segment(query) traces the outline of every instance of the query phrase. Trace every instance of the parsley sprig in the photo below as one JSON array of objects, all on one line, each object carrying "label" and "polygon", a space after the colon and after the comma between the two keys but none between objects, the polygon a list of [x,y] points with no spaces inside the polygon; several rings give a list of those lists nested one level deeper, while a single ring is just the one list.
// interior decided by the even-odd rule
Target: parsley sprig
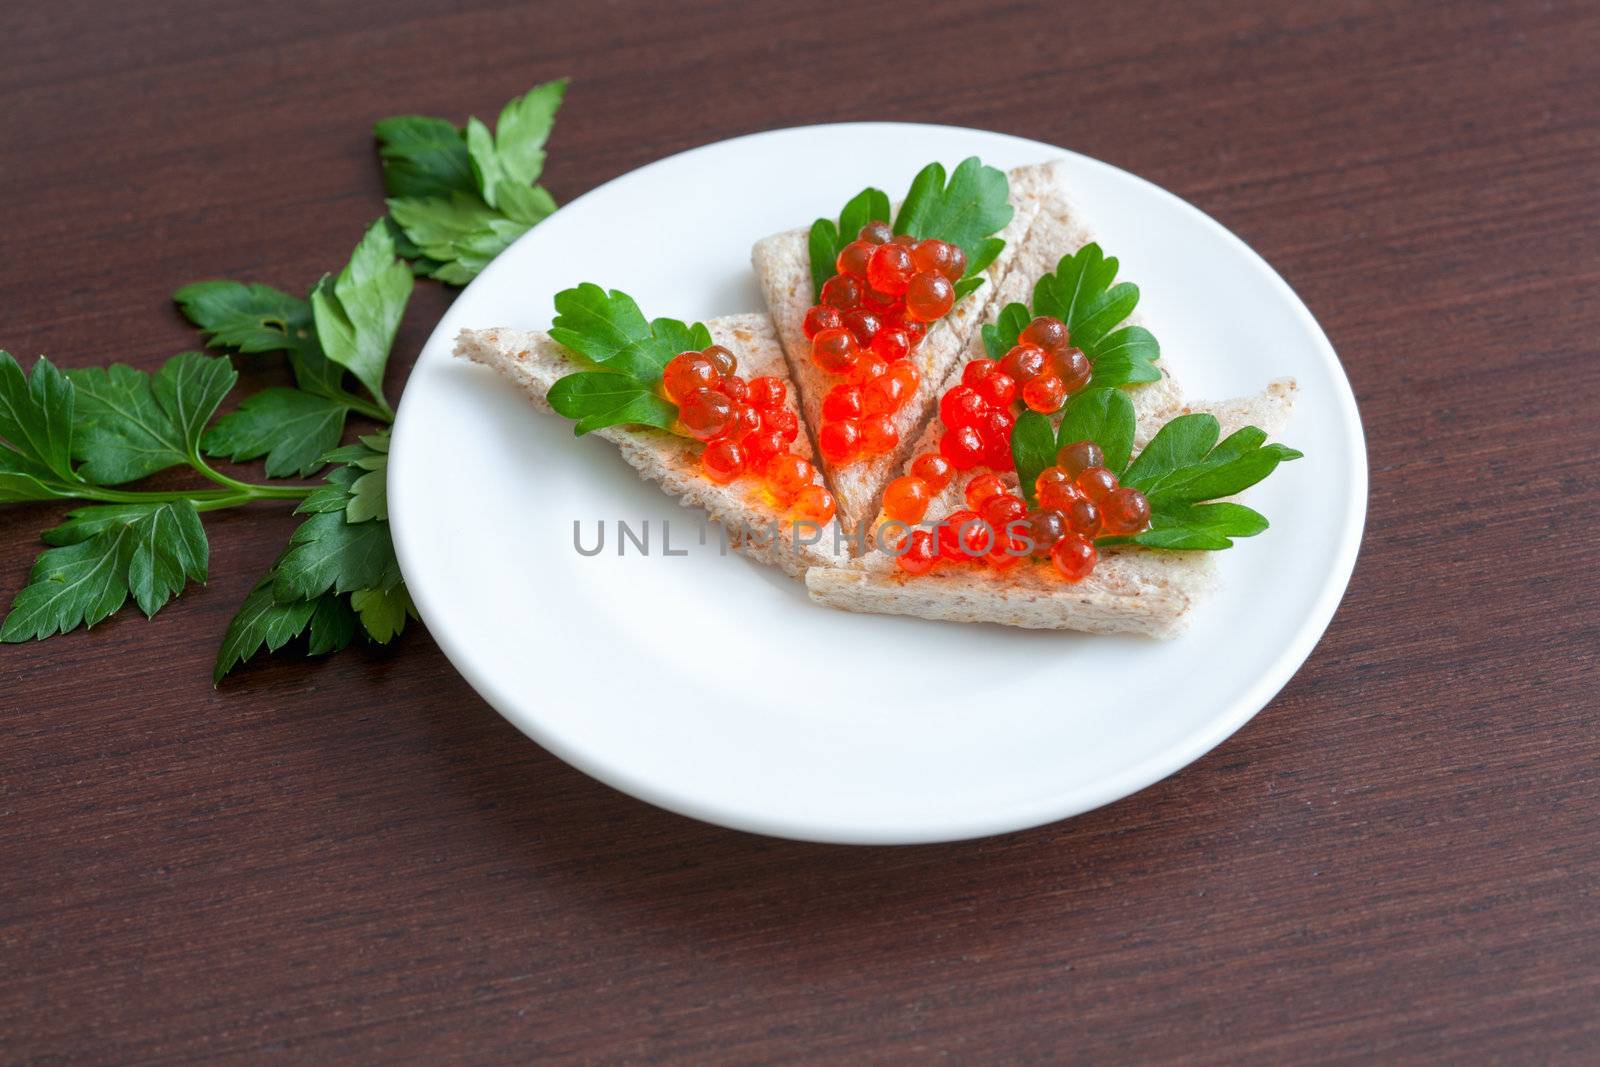
[{"label": "parsley sprig", "polygon": [[[201,444],[206,454],[239,462],[265,457],[264,470],[269,477],[308,476],[322,467],[324,454],[340,442],[347,416],[353,412],[386,423],[393,413],[381,389],[382,372],[413,283],[410,273],[396,258],[397,250],[388,229],[380,222],[369,228],[340,275],[323,277],[303,300],[265,285],[223,280],[196,283],[179,289],[174,298],[187,318],[208,335],[210,347],[244,353],[286,352],[297,387],[271,388],[253,395],[209,430]],[[344,388],[347,370],[358,379],[370,396],[364,398]]]},{"label": "parsley sprig", "polygon": [[[386,523],[387,430],[364,436],[354,446],[337,447],[350,413],[386,424],[393,416],[381,388],[389,352],[414,282],[381,221],[371,226],[341,273],[321,279],[305,301],[264,285],[217,280],[183,287],[174,299],[217,349],[286,354],[296,385],[257,392],[221,418],[213,418],[239,379],[229,357],[190,352],[175,356],[152,374],[122,364],[62,371],[42,356],[28,374],[12,356],[0,351],[0,502],[59,500],[84,502],[41,536],[47,544],[0,625],[2,641],[39,639],[100,623],[131,600],[149,617],[192,583],[208,580],[209,548],[201,514],[260,500],[295,500],[307,516],[286,550],[233,619],[217,662],[216,679],[262,647],[275,648],[305,632],[312,654],[345,647],[360,629],[380,644],[400,632],[414,611],[401,582]],[[265,458],[266,476],[305,475],[333,463],[320,484],[246,481],[217,469],[210,460]],[[203,482],[180,490],[127,487],[153,474],[184,466]],[[346,388],[348,377],[359,382],[365,397]]]},{"label": "parsley sprig", "polygon": [[[955,287],[956,300],[964,297],[984,283],[979,275],[998,255],[1006,242],[993,236],[1011,220],[1014,210],[1009,202],[1009,188],[1005,173],[983,164],[977,157],[968,157],[949,176],[940,163],[930,163],[917,174],[893,222],[893,231],[921,239],[936,238],[960,246],[967,259],[966,271]],[[815,299],[820,299],[821,287],[836,271],[837,256],[869,220],[889,220],[890,202],[886,192],[869,187],[847,201],[837,222],[823,217],[814,221],[807,240]]]},{"label": "parsley sprig", "polygon": [[1036,282],[1029,306],[1013,302],[1002,309],[995,323],[985,325],[981,332],[989,357],[999,361],[1016,343],[1021,332],[1035,316],[1052,316],[1067,324],[1072,344],[1084,352],[1094,369],[1090,385],[1116,386],[1158,381],[1162,375],[1155,365],[1161,351],[1155,338],[1144,326],[1121,325],[1138,305],[1139,290],[1132,282],[1115,282],[1119,266],[1117,258],[1105,256],[1098,244],[1090,243],[1061,259],[1054,273],[1044,275]]},{"label": "parsley sprig", "polygon": [[451,285],[465,285],[514,240],[557,209],[553,197],[538,183],[545,159],[544,148],[566,89],[566,78],[542,84],[504,105],[493,131],[475,117],[462,129],[443,119],[412,115],[391,117],[375,124],[391,220],[401,237],[400,253],[413,261],[415,271]]},{"label": "parsley sprig", "polygon": [[[214,350],[245,355],[283,353],[295,385],[261,390],[215,418],[239,378],[229,357],[183,352],[152,374],[122,365],[64,371],[41,356],[31,372],[0,350],[0,502],[71,501],[81,503],[41,536],[47,545],[0,623],[0,642],[39,639],[100,623],[132,599],[148,617],[208,573],[210,552],[201,514],[261,500],[295,500],[305,519],[230,623],[216,662],[215,681],[262,649],[275,650],[302,636],[311,656],[346,647],[360,631],[376,644],[390,642],[416,613],[399,575],[387,522],[387,428],[340,448],[351,415],[384,425],[394,418],[382,385],[388,360],[417,273],[462,285],[523,232],[555,210],[554,200],[536,182],[543,168],[545,144],[567,83],[543,84],[506,104],[492,130],[474,118],[462,130],[443,120],[405,115],[376,124],[390,215],[369,228],[341,272],[321,278],[303,298],[263,284],[216,279],[182,287],[173,299]],[[597,350],[599,327],[574,307],[571,340],[612,374],[654,386],[661,346],[709,345],[704,329],[662,320],[642,326],[619,305],[612,325],[629,332],[615,352]],[[151,475],[185,466],[202,483],[179,489],[129,486]],[[213,467],[213,460],[260,461],[268,482],[243,480]],[[327,467],[319,483],[282,483],[270,479],[312,476]]]},{"label": "parsley sprig", "polygon": [[1158,549],[1222,550],[1232,546],[1232,538],[1252,536],[1268,528],[1267,518],[1247,506],[1219,499],[1234,495],[1265,479],[1283,462],[1300,458],[1302,453],[1283,445],[1266,443],[1266,433],[1255,426],[1244,427],[1219,442],[1221,424],[1207,412],[1179,416],[1165,424],[1130,464],[1136,417],[1131,401],[1121,389],[1099,385],[1075,395],[1064,409],[1059,427],[1052,427],[1049,417],[1031,410],[1020,415],[1013,430],[1013,456],[1022,488],[1030,504],[1035,502],[1033,485],[1040,472],[1053,463],[1056,452],[1068,443],[1089,439],[1101,447],[1106,467],[1119,476],[1120,483],[1143,492],[1151,505],[1151,528],[1130,537],[1100,537],[1098,545],[1135,544]]},{"label": "parsley sprig", "polygon": [[663,318],[647,321],[634,300],[625,293],[586,282],[555,295],[556,316],[549,332],[552,339],[595,365],[595,369],[574,372],[556,381],[547,398],[555,412],[576,421],[575,434],[581,435],[613,424],[644,425],[673,429],[678,409],[656,391],[667,363],[680,352],[701,350],[713,343],[708,329],[702,324]]},{"label": "parsley sprig", "polygon": [[1280,444],[1267,444],[1265,431],[1247,426],[1219,443],[1220,425],[1210,414],[1194,413],[1170,420],[1131,463],[1137,419],[1131,399],[1121,387],[1160,380],[1158,342],[1146,328],[1122,324],[1138,305],[1139,293],[1133,282],[1117,282],[1118,261],[1093,242],[1060,260],[1056,271],[1037,280],[1029,307],[1013,302],[981,330],[988,354],[997,361],[1010,350],[1034,315],[1051,315],[1067,324],[1072,343],[1083,351],[1094,368],[1089,384],[1066,404],[1057,424],[1044,414],[1025,410],[1013,427],[1012,452],[1022,491],[1029,505],[1036,504],[1034,481],[1065,444],[1088,439],[1101,447],[1106,467],[1119,476],[1121,484],[1143,491],[1152,509],[1151,527],[1136,536],[1099,538],[1098,544],[1135,543],[1149,548],[1214,550],[1230,548],[1234,537],[1252,536],[1267,529],[1267,519],[1248,507],[1218,499],[1236,494],[1264,479],[1282,462],[1299,458],[1301,453]]},{"label": "parsley sprig", "polygon": [[295,510],[309,516],[292,535],[286,550],[253,589],[227,628],[212,675],[215,683],[264,647],[273,652],[303,633],[308,637],[308,655],[320,655],[347,647],[360,627],[374,643],[388,643],[417,615],[401,579],[387,523],[385,479],[389,433],[385,430],[328,453],[324,458],[333,464],[322,485],[309,491]]}]

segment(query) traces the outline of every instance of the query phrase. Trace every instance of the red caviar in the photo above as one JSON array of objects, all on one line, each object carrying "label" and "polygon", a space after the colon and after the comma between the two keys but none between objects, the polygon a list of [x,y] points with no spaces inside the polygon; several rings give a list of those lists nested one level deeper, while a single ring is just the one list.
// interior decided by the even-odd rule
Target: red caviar
[{"label": "red caviar", "polygon": [[[887,222],[876,220],[867,223],[839,252],[833,265],[836,272],[823,284],[817,305],[808,310],[802,327],[817,367],[847,384],[861,386],[864,403],[852,404],[835,389],[823,406],[822,425],[817,428],[820,449],[829,462],[842,463],[891,451],[900,443],[895,415],[916,395],[921,383],[917,368],[908,359],[926,335],[928,324],[946,315],[955,303],[955,284],[964,274],[967,258],[961,247],[939,240],[895,234]],[[828,431],[829,424],[857,420],[856,443],[849,443],[850,431]],[[881,416],[889,421],[864,424]],[[820,444],[826,432],[830,446]]]},{"label": "red caviar", "polygon": [[938,560],[939,555],[934,536],[930,531],[923,529],[915,529],[910,532],[906,542],[901,547],[896,559],[897,565],[908,574],[916,575],[928,573]]},{"label": "red caviar", "polygon": [[[728,348],[713,344],[702,351],[679,353],[662,370],[661,393],[678,406],[678,425],[683,432],[706,443],[699,457],[702,474],[718,484],[727,484],[744,475],[762,476],[774,499],[791,509],[795,518],[825,523],[835,515],[835,500],[817,481],[816,467],[808,460],[787,450],[799,438],[799,417],[787,407],[788,384],[777,376],[761,376],[747,380],[737,373],[737,359]],[[847,333],[837,325],[824,328],[840,334]]]},{"label": "red caviar", "polygon": [[1029,322],[1002,360],[976,359],[964,366],[960,380],[940,397],[938,452],[918,455],[908,474],[891,482],[884,495],[885,516],[909,524],[923,520],[932,499],[945,489],[954,471],[988,466],[965,483],[965,505],[950,513],[918,550],[901,556],[901,568],[911,574],[924,573],[934,565],[933,556],[955,563],[976,562],[1002,570],[1015,565],[1029,551],[1048,558],[1060,578],[1075,583],[1091,574],[1099,559],[1096,538],[1132,536],[1150,527],[1149,500],[1136,489],[1120,486],[1099,445],[1087,440],[1067,443],[1056,452],[1055,463],[1038,474],[1032,487],[1039,507],[1031,512],[1021,495],[1011,490],[1004,473],[1015,468],[1010,442],[1018,404],[1047,415],[1059,412],[1068,398],[1089,384],[1094,369],[1084,353],[1070,344],[1070,331],[1061,320],[1042,315]]},{"label": "red caviar", "polygon": [[926,480],[915,475],[904,475],[893,480],[884,488],[883,509],[887,518],[912,525],[921,521],[935,493]]},{"label": "red caviar", "polygon": [[928,483],[933,492],[942,492],[954,475],[954,466],[940,454],[924,453],[916,458],[911,465],[911,473]]},{"label": "red caviar", "polygon": [[700,352],[683,352],[669,361],[663,371],[662,386],[667,399],[677,403],[695,389],[711,387],[718,381],[718,373],[714,364]]}]

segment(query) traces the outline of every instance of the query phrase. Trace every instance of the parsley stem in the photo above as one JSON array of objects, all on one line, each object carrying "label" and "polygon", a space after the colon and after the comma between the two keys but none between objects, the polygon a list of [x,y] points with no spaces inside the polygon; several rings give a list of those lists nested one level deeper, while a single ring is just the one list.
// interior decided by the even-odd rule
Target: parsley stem
[{"label": "parsley stem", "polygon": [[392,423],[394,416],[392,408],[385,402],[372,403],[347,393],[342,393],[336,398],[350,410],[354,412],[383,423]]},{"label": "parsley stem", "polygon": [[97,486],[70,486],[73,497],[107,503],[154,504],[188,500],[194,502],[197,509],[202,511],[234,506],[258,499],[301,499],[310,493],[316,486],[260,486],[237,482],[237,488],[231,488],[161,491],[120,490]]},{"label": "parsley stem", "polygon": [[[213,497],[202,500],[196,500],[194,505],[197,512],[204,512],[234,507],[262,498],[259,494],[242,493]],[[306,492],[312,487],[305,487]]]},{"label": "parsley stem", "polygon": [[191,464],[199,473],[227,489],[240,493],[248,494],[249,498],[274,499],[297,499],[306,495],[312,487],[304,486],[264,485],[239,481],[214,469],[199,454],[191,455]]},{"label": "parsley stem", "polygon": [[162,491],[120,490],[97,486],[81,486],[68,487],[73,497],[110,503],[129,503],[133,504],[173,502],[183,500],[206,501],[223,498],[232,494],[225,490],[217,489]]}]

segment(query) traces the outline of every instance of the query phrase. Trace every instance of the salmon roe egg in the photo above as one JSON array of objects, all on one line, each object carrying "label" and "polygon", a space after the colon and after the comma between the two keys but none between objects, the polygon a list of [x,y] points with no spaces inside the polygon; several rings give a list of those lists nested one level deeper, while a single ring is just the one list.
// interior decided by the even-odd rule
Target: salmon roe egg
[{"label": "salmon roe egg", "polygon": [[1023,401],[1028,408],[1039,413],[1049,414],[1058,411],[1066,399],[1067,389],[1062,379],[1052,374],[1040,374],[1027,382],[1022,389]]},{"label": "salmon roe egg", "polygon": [[860,425],[856,420],[846,419],[833,422],[825,422],[818,433],[818,446],[824,457],[834,464],[842,464],[854,458],[860,449],[861,443]]},{"label": "salmon roe egg", "polygon": [[703,441],[719,437],[732,426],[736,415],[734,401],[716,390],[708,388],[698,388],[691,391],[679,404],[678,417],[685,430],[691,435]]},{"label": "salmon roe egg", "polygon": [[662,388],[667,398],[677,403],[695,389],[711,387],[718,381],[718,372],[712,362],[699,352],[685,352],[673,357],[663,369]]},{"label": "salmon roe egg", "polygon": [[830,521],[834,516],[836,508],[835,500],[830,492],[821,486],[813,484],[803,487],[796,496],[792,508],[795,517],[800,520],[824,524]]},{"label": "salmon roe egg", "polygon": [[838,273],[864,279],[866,275],[867,264],[875,245],[868,241],[858,239],[845,245],[838,255],[835,265]]},{"label": "salmon roe egg", "polygon": [[934,493],[927,481],[915,475],[906,475],[894,479],[886,486],[883,499],[883,509],[888,518],[908,524],[914,524],[922,521]]},{"label": "salmon roe egg", "polygon": [[937,561],[939,555],[934,536],[930,531],[923,529],[912,530],[896,555],[896,562],[898,567],[909,574],[918,575],[927,573]]},{"label": "salmon roe egg", "polygon": [[793,500],[802,489],[814,482],[816,471],[814,465],[803,457],[790,452],[784,452],[772,458],[767,465],[764,473],[775,494],[785,501]]},{"label": "salmon roe egg", "polygon": [[900,296],[906,293],[912,277],[913,267],[910,250],[903,244],[890,243],[877,246],[870,257],[867,270],[867,279],[873,289],[889,296]]},{"label": "salmon roe egg", "polygon": [[823,420],[827,422],[858,418],[864,411],[862,387],[852,384],[842,383],[832,387],[825,396],[822,407]]},{"label": "salmon roe egg", "polygon": [[1103,451],[1093,441],[1081,440],[1064,445],[1056,454],[1056,465],[1061,468],[1070,476],[1074,478],[1088,468],[1105,465]]},{"label": "salmon roe egg", "polygon": [[728,438],[722,438],[711,442],[706,446],[702,455],[702,468],[705,474],[715,482],[724,483],[731,482],[743,472],[745,465],[745,452],[740,444]]},{"label": "salmon roe egg", "polygon": [[702,355],[713,363],[720,377],[725,377],[734,373],[737,368],[737,360],[733,353],[726,347],[714,344],[704,349]]},{"label": "salmon roe egg", "polygon": [[807,340],[814,339],[816,335],[826,329],[834,329],[843,326],[842,314],[837,308],[820,304],[809,309],[803,322],[803,332]]},{"label": "salmon roe egg", "polygon": [[932,322],[942,317],[950,311],[955,299],[954,288],[949,279],[938,273],[927,271],[913,275],[905,292],[906,312],[909,318],[924,322]]},{"label": "salmon roe egg", "polygon": [[1139,490],[1127,487],[1119,487],[1106,495],[1101,504],[1102,520],[1105,533],[1112,535],[1125,536],[1140,532],[1150,523],[1150,508],[1147,498]]},{"label": "salmon roe egg", "polygon": [[1004,481],[997,474],[987,473],[972,478],[966,486],[964,496],[970,508],[979,509],[990,499],[1006,492]]},{"label": "salmon roe egg", "polygon": [[1069,582],[1079,582],[1091,573],[1098,559],[1097,550],[1091,541],[1076,534],[1068,534],[1054,544],[1050,550],[1051,561],[1058,573]]},{"label": "salmon roe egg", "polygon": [[1049,359],[1043,349],[1032,345],[1019,344],[1008,351],[1001,361],[1000,368],[1015,381],[1025,385],[1044,370]]},{"label": "salmon roe egg", "polygon": [[894,236],[892,228],[887,222],[875,220],[864,225],[858,233],[858,239],[874,245],[880,245],[890,242]]},{"label": "salmon roe egg", "polygon": [[911,466],[911,473],[926,482],[934,493],[942,492],[949,483],[954,474],[954,468],[948,459],[938,453],[925,453],[916,457]]},{"label": "salmon roe egg", "polygon": [[1068,346],[1069,338],[1068,328],[1060,319],[1049,316],[1040,316],[1035,318],[1019,334],[1018,343],[1032,345],[1050,352],[1060,352]]},{"label": "salmon roe egg", "polygon": [[844,328],[832,328],[821,331],[813,338],[811,352],[813,362],[821,369],[832,374],[842,374],[852,369],[860,358],[860,350],[852,334]]},{"label": "salmon roe egg", "polygon": [[899,444],[899,432],[888,415],[881,414],[864,417],[859,423],[860,449],[866,455],[880,455],[891,451]]}]

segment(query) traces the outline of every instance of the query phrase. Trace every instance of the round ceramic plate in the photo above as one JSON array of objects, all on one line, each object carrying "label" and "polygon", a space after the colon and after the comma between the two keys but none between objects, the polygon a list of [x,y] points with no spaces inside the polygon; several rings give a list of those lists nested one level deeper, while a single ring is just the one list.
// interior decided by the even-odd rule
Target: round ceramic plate
[{"label": "round ceramic plate", "polygon": [[[1227,738],[1279,692],[1327,628],[1353,568],[1364,520],[1368,468],[1355,399],[1330,344],[1301,301],[1259,255],[1191,205],[1129,173],[1057,147],[975,129],[891,124],[852,124],[779,130],[709,145],[642,167],[575,200],[508,248],[454,303],[423,350],[404,393],[392,441],[388,504],[399,561],[423,621],[460,673],[499,713],[560,758],[618,789],[676,812],[738,829],[827,842],[910,843],[977,837],[1058,820],[1119,799],[1176,771]],[[634,295],[646,314],[691,320],[764,309],[749,257],[756,239],[831,214],[865,185],[901,191],[930,159],[952,165],[972,154],[1001,169],[1065,156],[1075,199],[1141,296],[1167,362],[1193,399],[1253,393],[1277,376],[1297,377],[1301,392],[1284,440],[1306,453],[1248,494],[1273,528],[1221,554],[1222,589],[1200,606],[1188,635],[1169,641],[1038,632],[839,612],[813,604],[784,574],[698,543],[698,515],[638,478],[607,441],[574,438],[570,422],[538,413],[498,374],[451,358],[452,340],[462,327],[547,328],[555,292],[587,280]],[[617,554],[617,522],[651,534],[650,553]],[[604,523],[607,550],[593,557],[574,550],[575,521],[588,548]],[[663,555],[660,524],[669,519],[675,552]]]}]

